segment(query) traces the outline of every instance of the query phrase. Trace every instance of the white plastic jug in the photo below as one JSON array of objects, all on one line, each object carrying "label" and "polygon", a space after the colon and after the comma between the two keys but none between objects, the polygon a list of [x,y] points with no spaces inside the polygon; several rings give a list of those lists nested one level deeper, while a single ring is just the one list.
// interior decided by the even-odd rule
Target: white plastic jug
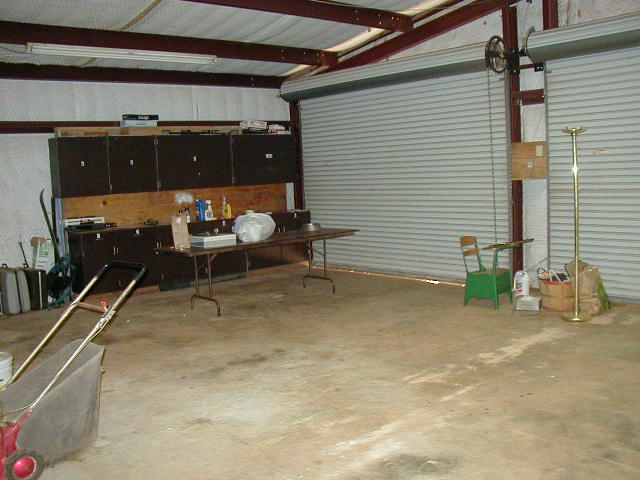
[{"label": "white plastic jug", "polygon": [[530,279],[526,271],[517,271],[514,276],[514,280],[513,291],[516,296],[529,296]]}]

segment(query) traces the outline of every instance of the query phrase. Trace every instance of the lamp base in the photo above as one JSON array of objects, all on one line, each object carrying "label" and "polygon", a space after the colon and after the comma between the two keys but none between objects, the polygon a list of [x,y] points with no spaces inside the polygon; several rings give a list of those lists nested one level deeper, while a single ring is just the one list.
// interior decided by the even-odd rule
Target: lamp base
[{"label": "lamp base", "polygon": [[591,320],[591,316],[589,313],[585,312],[578,312],[577,314],[574,312],[569,312],[561,315],[563,320],[571,322],[586,322]]}]

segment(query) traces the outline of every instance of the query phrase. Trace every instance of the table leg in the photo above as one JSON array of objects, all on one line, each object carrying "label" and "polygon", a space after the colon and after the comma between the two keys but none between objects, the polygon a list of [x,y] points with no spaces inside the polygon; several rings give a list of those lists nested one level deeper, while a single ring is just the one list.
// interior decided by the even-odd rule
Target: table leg
[{"label": "table leg", "polygon": [[212,263],[216,256],[216,254],[206,254],[206,263],[202,266],[207,269],[208,289],[208,296],[204,296],[200,294],[199,277],[199,270],[202,268],[198,266],[197,256],[193,256],[194,262],[195,288],[195,295],[192,296],[190,302],[192,310],[193,308],[194,299],[198,299],[210,301],[215,303],[217,308],[217,315],[221,317],[221,308],[219,303],[213,296],[212,273]]},{"label": "table leg", "polygon": [[[306,284],[305,281],[307,278],[311,278],[330,281],[332,285],[332,291],[335,295],[335,283],[332,279],[328,277],[327,266],[326,241],[327,240],[323,240],[323,251],[321,252],[313,249],[313,241],[309,241],[305,242],[307,250],[308,258],[308,271],[309,273],[303,276],[303,288],[306,288]],[[323,257],[323,276],[315,275],[312,274],[312,264],[313,252],[317,253]]]}]

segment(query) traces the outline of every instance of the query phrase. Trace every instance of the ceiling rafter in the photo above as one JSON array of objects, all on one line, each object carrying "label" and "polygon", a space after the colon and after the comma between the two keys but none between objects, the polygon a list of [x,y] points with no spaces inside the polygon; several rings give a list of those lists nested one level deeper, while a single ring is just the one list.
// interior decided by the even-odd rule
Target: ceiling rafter
[{"label": "ceiling rafter", "polygon": [[186,85],[217,86],[227,86],[257,88],[269,88],[278,89],[285,77],[218,73],[208,73],[170,70],[85,67],[50,65],[38,65],[23,63],[0,63],[0,78],[15,79],[75,81],[155,84]]},{"label": "ceiling rafter", "polygon": [[[362,43],[356,44],[344,50],[338,52],[339,59],[344,57],[352,52],[365,49],[369,45],[380,42],[381,40],[394,34],[394,32],[388,31],[383,31],[378,34],[368,38],[364,41]],[[444,10],[451,8],[457,4],[468,1],[466,0],[449,0],[431,9],[414,16],[415,21],[421,21],[427,18],[438,14]],[[320,67],[308,66],[301,69],[297,69],[293,74],[288,77],[290,80],[304,76]]]},{"label": "ceiling rafter", "polygon": [[248,60],[324,66],[337,64],[337,54],[326,51],[274,45],[248,43],[191,37],[92,29],[4,21],[0,21],[0,29],[3,43],[24,44],[28,42],[129,49],[215,55],[219,57]]},{"label": "ceiling rafter", "polygon": [[233,7],[318,19],[395,31],[407,32],[412,29],[412,20],[410,16],[386,10],[350,5],[327,1],[300,0],[183,0],[197,3]]},{"label": "ceiling rafter", "polygon": [[415,28],[411,31],[397,36],[385,42],[346,59],[335,65],[326,69],[322,73],[373,63],[383,60],[395,54],[469,23],[517,2],[521,0],[476,0],[476,1],[463,6]]}]

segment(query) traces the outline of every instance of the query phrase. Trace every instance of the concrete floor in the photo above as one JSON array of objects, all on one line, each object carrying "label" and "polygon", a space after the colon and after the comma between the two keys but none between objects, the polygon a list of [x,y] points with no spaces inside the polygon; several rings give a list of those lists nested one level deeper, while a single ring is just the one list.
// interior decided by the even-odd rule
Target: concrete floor
[{"label": "concrete floor", "polygon": [[[191,289],[133,296],[98,342],[106,347],[101,402],[100,432],[94,447],[47,470],[41,479],[87,480],[148,478],[198,480],[328,479],[343,480],[473,479],[640,479],[640,349],[640,305],[622,305],[586,324],[566,324],[557,313],[516,312],[506,304],[496,313],[488,302],[475,300],[463,308],[461,287],[336,272],[337,294],[332,297],[328,283],[312,280],[305,290],[299,282],[303,271],[296,267],[273,271],[266,275],[216,285],[224,316],[215,318],[212,305],[199,301],[191,312],[188,307]],[[3,346],[22,359],[61,311],[31,313],[1,320]],[[80,311],[47,349],[46,356],[94,324],[95,314]]]}]

